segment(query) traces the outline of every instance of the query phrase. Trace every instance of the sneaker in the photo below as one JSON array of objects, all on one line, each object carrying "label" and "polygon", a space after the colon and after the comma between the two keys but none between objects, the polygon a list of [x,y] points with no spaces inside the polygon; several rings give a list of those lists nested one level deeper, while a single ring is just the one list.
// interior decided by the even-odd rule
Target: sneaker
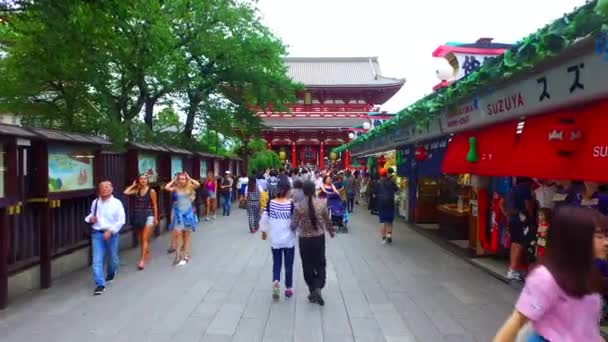
[{"label": "sneaker", "polygon": [[392,235],[390,234],[388,234],[386,238],[387,243],[392,243]]},{"label": "sneaker", "polygon": [[324,306],[324,300],[321,294],[321,290],[319,289],[315,289],[315,290],[313,293],[314,298],[316,303],[322,306]]},{"label": "sneaker", "polygon": [[520,273],[516,271],[509,269],[507,273],[507,279],[510,280],[515,280],[517,281],[522,280]]},{"label": "sneaker", "polygon": [[218,217],[214,214],[212,218],[213,218],[214,220]]},{"label": "sneaker", "polygon": [[285,297],[290,298],[293,296],[293,290],[290,288],[289,288],[285,290]]},{"label": "sneaker", "polygon": [[273,291],[272,295],[273,299],[278,300],[280,297],[280,287],[278,282],[274,282],[273,285]]},{"label": "sneaker", "polygon": [[167,254],[171,254],[175,252],[175,248],[171,247],[170,246],[167,250]]},{"label": "sneaker", "polygon": [[103,286],[97,286],[95,289],[93,294],[96,295],[100,295],[105,291],[105,287]]},{"label": "sneaker", "polygon": [[382,244],[386,244],[387,242],[387,238],[386,237],[382,237]]},{"label": "sneaker", "polygon": [[187,263],[188,262],[184,259],[180,260],[177,264],[179,266],[185,266]]},{"label": "sneaker", "polygon": [[204,221],[205,219],[205,221],[209,221],[209,217],[207,217],[209,216],[205,217]]},{"label": "sneaker", "polygon": [[106,278],[106,282],[110,283],[111,282],[114,280],[115,276],[115,274],[111,275],[108,275]]}]

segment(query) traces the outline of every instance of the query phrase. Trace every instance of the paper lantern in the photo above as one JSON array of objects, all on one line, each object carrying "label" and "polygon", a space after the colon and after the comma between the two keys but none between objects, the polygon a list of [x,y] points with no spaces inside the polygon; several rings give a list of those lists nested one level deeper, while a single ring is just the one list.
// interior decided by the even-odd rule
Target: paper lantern
[{"label": "paper lantern", "polygon": [[583,141],[583,132],[576,123],[575,118],[562,118],[548,133],[548,141],[556,148],[556,153],[560,156],[567,157],[572,155],[579,149],[580,145]]},{"label": "paper lantern", "polygon": [[416,148],[414,158],[418,161],[423,161],[427,159],[428,157],[428,151],[422,146],[420,146]]},{"label": "paper lantern", "polygon": [[349,139],[351,139],[351,140],[355,138],[355,133],[351,132],[348,134]]},{"label": "paper lantern", "polygon": [[477,147],[476,138],[474,137],[470,137],[469,140],[469,150],[466,157],[467,162],[472,163],[476,163],[479,159],[477,151]]},{"label": "paper lantern", "polygon": [[363,128],[363,129],[368,130],[371,128],[371,125],[369,121],[366,121],[362,124]]},{"label": "paper lantern", "polygon": [[455,77],[455,70],[445,58],[435,58],[435,65],[436,69],[435,72],[437,77],[442,81],[448,81]]},{"label": "paper lantern", "polygon": [[383,155],[381,155],[378,159],[378,166],[381,168],[383,168],[386,162],[387,161],[385,156]]},{"label": "paper lantern", "polygon": [[329,157],[332,162],[332,163],[336,163],[335,162],[337,159],[337,155],[336,153],[332,151],[333,152],[331,152]]},{"label": "paper lantern", "polygon": [[283,150],[282,149],[279,153],[279,158],[283,163],[286,160],[287,156],[286,152]]}]

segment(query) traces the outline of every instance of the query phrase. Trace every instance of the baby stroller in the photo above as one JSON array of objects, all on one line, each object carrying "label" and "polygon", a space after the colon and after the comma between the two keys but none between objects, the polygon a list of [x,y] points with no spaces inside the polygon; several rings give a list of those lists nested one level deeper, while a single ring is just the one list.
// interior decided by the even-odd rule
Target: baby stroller
[{"label": "baby stroller", "polygon": [[348,218],[348,214],[341,197],[339,194],[329,194],[327,201],[330,213],[332,225],[338,227],[338,232],[348,232],[348,226],[347,228]]}]

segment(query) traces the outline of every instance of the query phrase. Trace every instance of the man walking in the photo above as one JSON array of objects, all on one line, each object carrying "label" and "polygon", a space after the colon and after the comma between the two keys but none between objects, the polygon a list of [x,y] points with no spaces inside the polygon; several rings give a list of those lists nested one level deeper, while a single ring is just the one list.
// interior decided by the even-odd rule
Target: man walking
[{"label": "man walking", "polygon": [[[105,289],[106,283],[113,280],[119,268],[119,257],[118,253],[119,243],[119,232],[125,223],[125,212],[122,202],[112,195],[113,189],[111,182],[107,181],[102,181],[98,187],[98,198],[93,201],[90,214],[84,220],[92,225],[91,239],[92,247],[92,271],[94,280],[96,287],[94,291],[94,295],[100,295]],[[104,275],[104,264],[106,257],[108,258],[107,269],[107,273]]]},{"label": "man walking", "polygon": [[220,188],[221,198],[221,202],[223,210],[223,216],[230,216],[231,206],[232,191],[233,183],[234,182],[231,176],[231,171],[225,171],[224,179],[223,177]]},{"label": "man walking", "polygon": [[379,173],[381,178],[375,188],[375,199],[381,227],[380,228],[382,239],[382,243],[392,243],[392,233],[395,210],[395,194],[398,190],[398,188],[394,182],[388,177],[388,171],[384,168],[380,168]]}]

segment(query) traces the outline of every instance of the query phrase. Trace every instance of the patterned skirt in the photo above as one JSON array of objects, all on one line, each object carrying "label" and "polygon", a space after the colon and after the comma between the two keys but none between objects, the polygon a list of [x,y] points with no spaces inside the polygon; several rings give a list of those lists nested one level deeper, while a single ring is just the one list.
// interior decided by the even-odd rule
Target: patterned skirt
[{"label": "patterned skirt", "polygon": [[249,226],[249,230],[259,229],[259,223],[261,218],[260,197],[260,193],[256,191],[257,192],[249,193],[247,195],[247,202],[246,206]]}]

